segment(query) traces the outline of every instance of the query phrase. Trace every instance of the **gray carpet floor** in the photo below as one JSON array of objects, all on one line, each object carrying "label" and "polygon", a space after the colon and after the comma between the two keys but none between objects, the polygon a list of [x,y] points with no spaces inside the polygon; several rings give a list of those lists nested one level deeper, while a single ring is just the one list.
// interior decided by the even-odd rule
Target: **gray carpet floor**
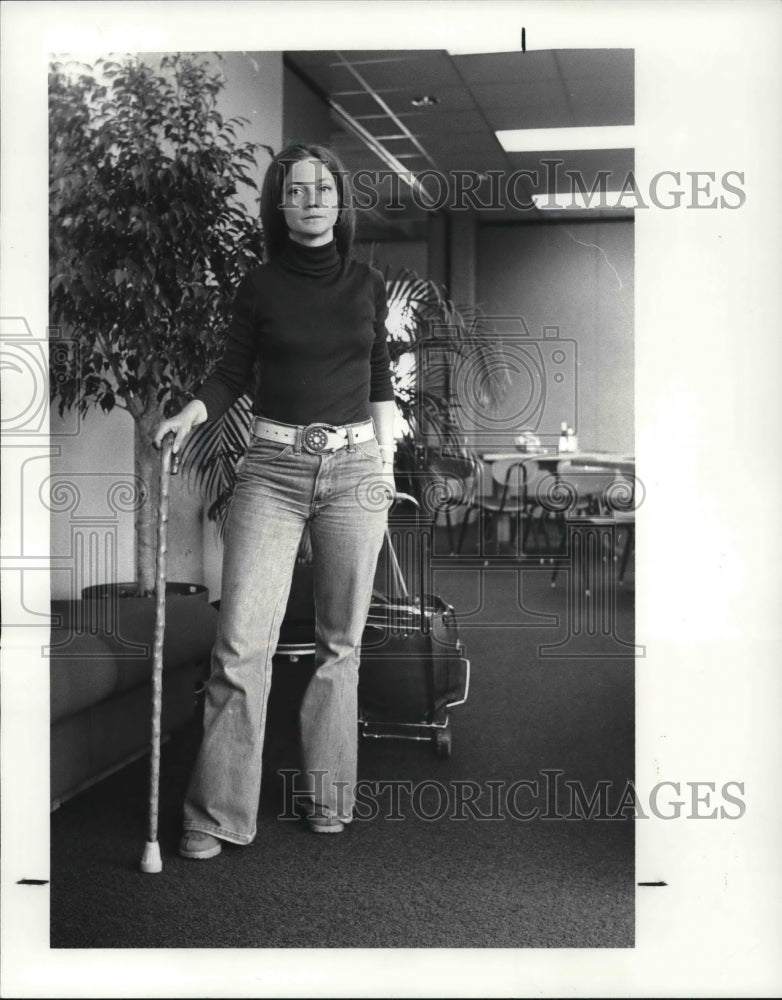
[{"label": "gray carpet floor", "polygon": [[[164,870],[154,877],[138,872],[146,825],[147,762],[139,761],[62,806],[52,816],[51,946],[57,948],[443,948],[626,948],[634,941],[634,839],[632,818],[616,813],[634,767],[633,569],[622,587],[595,588],[588,598],[562,574],[552,588],[549,568],[534,565],[520,574],[512,562],[439,561],[434,571],[434,588],[456,607],[473,673],[468,702],[452,711],[453,749],[450,758],[438,759],[428,744],[396,740],[361,740],[359,772],[377,814],[358,819],[339,836],[315,837],[298,821],[278,818],[287,810],[279,768],[296,767],[295,700],[305,680],[306,664],[283,664],[275,670],[258,836],[250,847],[226,847],[217,859],[196,863],[177,857],[181,803],[199,735],[196,723],[177,733],[163,750],[160,831]],[[588,798],[599,787],[607,790],[602,816],[579,818],[572,790],[576,784]]]}]

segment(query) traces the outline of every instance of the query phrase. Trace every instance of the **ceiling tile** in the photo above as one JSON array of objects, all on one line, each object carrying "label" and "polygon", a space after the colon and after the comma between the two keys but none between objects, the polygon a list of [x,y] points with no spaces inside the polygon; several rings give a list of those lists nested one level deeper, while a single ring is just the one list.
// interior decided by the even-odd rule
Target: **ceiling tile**
[{"label": "ceiling tile", "polygon": [[574,121],[574,113],[571,107],[553,94],[548,100],[538,102],[533,108],[528,107],[515,109],[511,107],[497,108],[485,108],[486,117],[491,131],[514,129],[562,128],[575,126],[583,123]]},{"label": "ceiling tile", "polygon": [[334,54],[333,50],[287,50],[284,55],[288,60],[303,68],[311,68],[321,66],[325,66],[334,61]]},{"label": "ceiling tile", "polygon": [[384,49],[371,49],[367,50],[344,48],[337,50],[332,50],[331,57],[336,60],[338,51],[346,59],[353,63],[369,63],[377,61],[402,60],[409,59],[413,56],[419,56],[425,59],[432,55],[438,55],[442,50],[432,49],[406,49],[402,50]]},{"label": "ceiling tile", "polygon": [[558,81],[534,81],[518,82],[508,83],[476,84],[471,86],[471,92],[474,98],[483,108],[504,108],[534,110],[537,105],[544,102],[551,104],[555,101],[565,102],[567,91]]},{"label": "ceiling tile", "polygon": [[[413,111],[433,115],[443,111],[471,109],[475,108],[475,99],[465,87],[433,88],[420,87],[416,85],[376,91],[378,95],[391,109],[395,113],[399,114]],[[429,107],[417,108],[412,104],[413,100],[422,96],[433,96],[437,98],[437,103]]]},{"label": "ceiling tile", "polygon": [[504,152],[498,150],[476,148],[458,150],[448,154],[447,158],[440,155],[436,149],[433,154],[438,163],[446,163],[448,172],[459,171],[468,171],[480,173],[490,170],[497,170],[508,171],[508,164]]},{"label": "ceiling tile", "polygon": [[569,126],[574,124],[572,108],[567,94],[558,82],[548,84],[536,83],[527,85],[509,84],[477,85],[473,89],[476,100],[483,111],[492,130],[503,128],[532,128]]},{"label": "ceiling tile", "polygon": [[360,118],[366,115],[375,116],[380,115],[388,120],[386,114],[372,95],[365,93],[352,93],[333,97],[337,104],[353,117]]},{"label": "ceiling tile", "polygon": [[361,89],[361,77],[370,89],[396,89],[402,86],[433,88],[460,87],[461,81],[447,53],[441,50],[409,50],[405,52],[343,50],[326,52],[286,52],[286,58],[301,69],[327,91]]},{"label": "ceiling tile", "polygon": [[449,156],[453,155],[463,150],[479,150],[495,148],[502,152],[500,145],[492,133],[484,129],[480,131],[464,132],[450,132],[432,133],[425,137],[432,148],[437,150],[442,154]]},{"label": "ceiling tile", "polygon": [[504,53],[489,53],[452,56],[453,61],[462,78],[469,86],[485,83],[515,83],[531,81],[555,82],[560,79],[560,72],[552,51],[547,50],[528,52],[515,51]]},{"label": "ceiling tile", "polygon": [[447,54],[443,51],[412,50],[398,58],[387,59],[383,50],[376,53],[374,58],[367,61],[356,61],[352,53],[342,53],[365,80],[370,87],[383,90],[414,86],[425,91],[459,87],[461,83],[459,76]]},{"label": "ceiling tile", "polygon": [[423,155],[411,153],[402,154],[397,157],[400,161],[411,173],[416,174],[422,171],[429,171],[434,169],[431,163]]},{"label": "ceiling tile", "polygon": [[420,154],[420,150],[412,139],[406,135],[400,138],[387,139],[381,144],[395,156],[412,153]]},{"label": "ceiling tile", "polygon": [[377,114],[361,116],[360,125],[374,137],[405,134],[395,122],[386,114],[382,112],[377,107]]},{"label": "ceiling tile", "polygon": [[445,132],[474,132],[486,130],[486,124],[484,118],[477,110],[445,111],[436,108],[423,111],[417,111],[398,115],[399,120],[403,122],[408,129],[418,136],[425,136],[429,134],[439,134]]},{"label": "ceiling tile", "polygon": [[568,83],[577,81],[609,79],[616,81],[629,90],[633,91],[634,73],[634,49],[572,49],[570,50],[557,50],[554,54],[563,79]]},{"label": "ceiling tile", "polygon": [[303,67],[305,73],[324,91],[330,94],[338,92],[361,92],[365,89],[345,65],[331,63],[324,65],[309,67]]},{"label": "ceiling tile", "polygon": [[573,85],[569,95],[574,117],[573,124],[577,126],[628,125],[634,124],[634,98],[633,87],[626,88],[623,81],[616,78],[606,78],[589,81],[588,85],[580,86]]}]

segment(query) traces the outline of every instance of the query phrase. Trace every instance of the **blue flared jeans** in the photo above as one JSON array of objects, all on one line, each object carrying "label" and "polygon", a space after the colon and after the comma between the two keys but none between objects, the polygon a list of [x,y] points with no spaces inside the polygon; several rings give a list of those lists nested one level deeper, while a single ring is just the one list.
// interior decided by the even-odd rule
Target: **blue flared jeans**
[{"label": "blue flared jeans", "polygon": [[183,829],[206,832],[237,844],[249,844],[255,837],[261,784],[263,739],[274,655],[289,594],[296,557],[305,525],[309,522],[312,546],[315,607],[315,670],[301,704],[302,789],[325,814],[351,818],[357,763],[357,690],[360,646],[369,608],[376,565],[387,522],[388,496],[380,487],[381,457],[376,439],[352,444],[337,451],[313,455],[298,447],[253,437],[241,465],[226,527],[219,621],[205,703],[203,738],[185,800]]}]

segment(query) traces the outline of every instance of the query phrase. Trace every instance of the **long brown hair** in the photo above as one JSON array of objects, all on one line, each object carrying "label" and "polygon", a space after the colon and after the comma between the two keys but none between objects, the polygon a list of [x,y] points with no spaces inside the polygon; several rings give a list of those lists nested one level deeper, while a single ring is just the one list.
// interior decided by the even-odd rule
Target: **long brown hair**
[{"label": "long brown hair", "polygon": [[280,254],[288,238],[288,230],[282,209],[285,184],[290,170],[294,163],[306,160],[317,160],[327,167],[333,176],[336,184],[340,205],[338,217],[334,227],[334,234],[337,250],[344,257],[351,256],[355,234],[355,211],[352,186],[346,169],[334,152],[327,147],[319,145],[294,144],[286,147],[274,157],[267,170],[261,192],[261,219],[263,227],[266,257],[270,259]]}]

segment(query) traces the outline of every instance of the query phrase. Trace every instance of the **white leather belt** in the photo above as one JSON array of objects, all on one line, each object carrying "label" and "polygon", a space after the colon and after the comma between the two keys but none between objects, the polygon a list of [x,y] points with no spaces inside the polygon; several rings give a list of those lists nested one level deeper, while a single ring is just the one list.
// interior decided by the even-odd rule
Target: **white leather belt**
[{"label": "white leather belt", "polygon": [[374,423],[370,420],[356,424],[336,426],[325,423],[313,423],[305,426],[285,424],[255,416],[251,431],[255,437],[300,446],[302,450],[311,454],[319,454],[323,452],[335,451],[347,446],[352,436],[353,443],[361,443],[375,438]]}]

